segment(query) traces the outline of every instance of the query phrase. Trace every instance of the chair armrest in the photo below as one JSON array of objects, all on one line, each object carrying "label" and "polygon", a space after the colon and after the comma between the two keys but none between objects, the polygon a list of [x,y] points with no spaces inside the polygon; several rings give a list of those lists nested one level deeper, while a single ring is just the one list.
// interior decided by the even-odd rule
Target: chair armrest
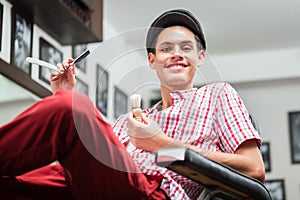
[{"label": "chair armrest", "polygon": [[164,149],[157,151],[155,157],[157,166],[165,167],[203,185],[210,190],[214,190],[216,189],[220,190],[224,193],[228,194],[228,197],[233,197],[230,199],[242,199],[265,200],[271,200],[271,196],[265,186],[259,181],[238,172],[229,167],[222,164],[218,163],[199,154],[190,149],[180,148],[176,148],[172,149]]}]

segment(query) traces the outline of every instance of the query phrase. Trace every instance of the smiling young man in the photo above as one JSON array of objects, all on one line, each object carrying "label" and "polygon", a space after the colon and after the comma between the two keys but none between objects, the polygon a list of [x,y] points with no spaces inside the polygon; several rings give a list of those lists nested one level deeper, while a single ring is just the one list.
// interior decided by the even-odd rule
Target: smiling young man
[{"label": "smiling young man", "polygon": [[[144,110],[144,124],[134,120],[132,113],[120,118],[114,128],[114,132],[119,133],[118,136],[121,141],[128,141],[129,137],[131,142],[127,144],[127,148],[144,173],[155,175],[159,172],[164,176],[161,186],[170,197],[195,198],[199,195],[199,185],[195,185],[190,181],[167,170],[158,168],[151,160],[150,152],[154,152],[162,148],[185,146],[211,159],[226,165],[258,180],[264,182],[264,167],[259,148],[261,143],[257,132],[252,126],[247,109],[237,93],[228,83],[217,83],[204,86],[198,89],[193,88],[193,80],[197,67],[201,67],[205,58],[206,42],[200,24],[191,13],[185,10],[172,10],[164,13],[153,22],[147,36],[147,48],[150,67],[155,70],[160,81],[162,101],[157,104],[152,108]],[[122,121],[127,125],[127,130],[122,130]]]},{"label": "smiling young man", "polygon": [[[160,81],[162,101],[158,103],[152,108],[143,110],[143,122],[136,121],[131,113],[119,117],[112,129],[110,125],[102,119],[101,115],[87,97],[72,91],[76,83],[74,66],[69,66],[73,59],[67,61],[57,65],[59,69],[67,68],[64,75],[57,76],[54,71],[51,77],[51,84],[54,95],[44,99],[26,110],[12,121],[0,128],[0,177],[0,197],[7,195],[7,191],[11,191],[11,177],[17,176],[15,180],[19,186],[25,185],[26,190],[18,188],[22,195],[29,191],[29,196],[33,198],[52,198],[61,197],[64,193],[64,199],[196,199],[202,191],[202,186],[175,173],[165,168],[158,167],[155,163],[153,153],[161,148],[186,146],[216,161],[227,165],[245,174],[262,181],[264,180],[264,169],[262,159],[258,148],[261,142],[258,134],[253,127],[245,106],[236,92],[229,84],[219,83],[204,86],[198,89],[193,87],[192,83],[197,67],[201,66],[205,57],[206,44],[202,30],[198,21],[192,14],[185,10],[176,9],[168,11],[159,16],[152,24],[148,32],[146,43],[150,67],[155,70]],[[40,189],[33,194],[28,190],[29,186]],[[56,165],[46,165],[56,160],[60,162]]]}]

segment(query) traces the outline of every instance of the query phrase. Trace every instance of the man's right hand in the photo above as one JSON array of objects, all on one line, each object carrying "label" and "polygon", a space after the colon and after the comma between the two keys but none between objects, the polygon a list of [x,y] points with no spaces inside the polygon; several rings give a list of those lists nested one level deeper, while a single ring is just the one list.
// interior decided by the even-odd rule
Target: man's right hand
[{"label": "man's right hand", "polygon": [[57,68],[64,74],[57,73],[59,72],[52,71],[50,78],[50,82],[53,94],[60,90],[73,90],[75,86],[76,82],[75,75],[75,65],[71,65],[70,67],[70,63],[74,60],[71,58],[66,61],[64,61],[61,63],[57,64]]}]

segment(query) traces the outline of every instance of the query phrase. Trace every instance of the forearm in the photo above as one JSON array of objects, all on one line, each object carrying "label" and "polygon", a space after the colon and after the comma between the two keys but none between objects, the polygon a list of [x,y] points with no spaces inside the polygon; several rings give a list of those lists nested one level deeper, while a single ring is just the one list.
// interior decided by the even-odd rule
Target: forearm
[{"label": "forearm", "polygon": [[170,138],[167,140],[169,140],[167,148],[184,147],[188,148],[202,155],[203,156],[222,164],[226,165],[239,172],[256,179],[262,182],[264,182],[265,175],[263,162],[255,141],[251,140],[243,143],[239,149],[234,153],[230,153],[220,152],[208,150],[203,150],[193,145],[187,145]]},{"label": "forearm", "polygon": [[205,151],[196,147],[192,145],[188,145],[188,149],[189,148],[210,159],[230,167],[233,169],[238,171],[246,175],[256,179],[262,182],[264,182],[265,176],[265,174],[263,162],[258,149],[259,148],[255,147],[248,148],[247,152],[242,150],[242,151],[237,150],[235,153],[228,153],[213,151]]}]

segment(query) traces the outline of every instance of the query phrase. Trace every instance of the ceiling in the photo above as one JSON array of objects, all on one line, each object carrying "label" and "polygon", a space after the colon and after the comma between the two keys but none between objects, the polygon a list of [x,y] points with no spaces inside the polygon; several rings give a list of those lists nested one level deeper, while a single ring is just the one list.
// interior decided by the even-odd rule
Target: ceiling
[{"label": "ceiling", "polygon": [[[107,20],[112,27],[119,33],[147,27],[151,23],[153,19],[166,10],[174,8],[185,8],[193,12],[200,21],[204,29],[208,46],[207,51],[211,54],[224,54],[238,52],[263,50],[274,48],[279,48],[300,47],[300,0],[254,0],[250,1],[230,0],[223,1],[221,0],[189,0],[185,1],[179,0],[153,0],[149,1],[141,0],[131,0],[127,1],[117,0],[104,0],[104,20]],[[0,97],[1,101],[11,101],[10,92],[2,91],[1,94],[7,94]],[[24,99],[31,98],[29,94],[19,91],[20,96],[19,99],[24,98]],[[8,81],[0,75],[0,81],[2,85]],[[138,34],[133,34],[132,38],[136,39]],[[4,90],[8,88],[11,92],[13,88],[4,87]]]},{"label": "ceiling", "polygon": [[190,0],[186,1],[178,0],[150,0],[152,1],[138,0],[121,1],[119,0],[106,0],[104,3],[104,17],[118,33],[138,28],[146,28],[152,21],[156,17],[161,13],[166,10],[174,8],[185,8],[193,12],[200,21],[204,29],[208,46],[207,51],[211,54],[224,54],[236,52],[264,50],[264,49],[298,47],[300,46],[300,0],[254,0],[250,1],[230,0],[223,1],[219,0]]}]

